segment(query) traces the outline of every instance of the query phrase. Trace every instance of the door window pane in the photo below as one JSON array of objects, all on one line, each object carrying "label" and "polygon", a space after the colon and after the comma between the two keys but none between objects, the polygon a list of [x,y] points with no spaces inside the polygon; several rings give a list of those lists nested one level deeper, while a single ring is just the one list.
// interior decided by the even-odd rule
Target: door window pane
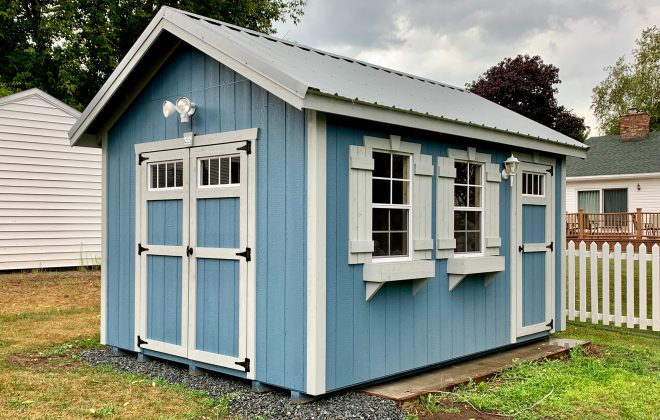
[{"label": "door window pane", "polygon": [[149,164],[148,170],[150,179],[148,184],[150,190],[163,189],[175,189],[183,187],[183,160],[176,160],[178,161],[160,162]]},{"label": "door window pane", "polygon": [[199,186],[211,186],[215,187],[229,185],[236,185],[240,184],[240,156],[224,156],[220,157],[216,157],[204,158],[199,160],[200,172]]}]

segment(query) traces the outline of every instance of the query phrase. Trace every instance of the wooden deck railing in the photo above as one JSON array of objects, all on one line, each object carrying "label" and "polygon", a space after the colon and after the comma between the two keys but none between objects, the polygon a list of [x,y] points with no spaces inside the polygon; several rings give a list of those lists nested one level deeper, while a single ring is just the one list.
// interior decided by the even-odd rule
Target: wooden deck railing
[{"label": "wooden deck railing", "polygon": [[588,213],[581,210],[577,213],[566,213],[566,235],[567,241],[578,241],[596,242],[600,246],[603,242],[616,243],[632,243],[636,250],[642,242],[649,247],[655,244],[660,244],[660,212],[644,212],[639,207],[636,212],[624,213]]}]

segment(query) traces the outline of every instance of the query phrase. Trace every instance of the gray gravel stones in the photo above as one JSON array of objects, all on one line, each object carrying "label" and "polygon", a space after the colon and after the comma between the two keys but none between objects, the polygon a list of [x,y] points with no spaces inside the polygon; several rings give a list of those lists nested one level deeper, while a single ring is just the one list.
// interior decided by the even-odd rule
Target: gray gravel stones
[{"label": "gray gravel stones", "polygon": [[397,408],[394,402],[377,398],[358,392],[346,392],[305,404],[298,404],[292,401],[287,393],[276,391],[257,393],[251,390],[249,382],[227,376],[219,375],[192,376],[188,374],[188,367],[157,360],[138,362],[135,355],[115,355],[108,349],[83,350],[78,355],[92,366],[110,366],[122,372],[142,374],[153,379],[159,378],[171,383],[182,384],[192,389],[206,391],[213,399],[232,394],[230,413],[243,419],[253,419],[257,418],[272,419],[371,419],[385,420],[405,419],[405,414]]}]

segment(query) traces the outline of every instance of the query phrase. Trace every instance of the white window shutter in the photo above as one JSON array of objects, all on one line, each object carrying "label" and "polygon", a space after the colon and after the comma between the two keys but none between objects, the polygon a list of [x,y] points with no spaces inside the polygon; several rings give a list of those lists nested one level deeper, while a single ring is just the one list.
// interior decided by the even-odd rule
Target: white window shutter
[{"label": "white window shutter", "polygon": [[489,163],[485,165],[486,167],[486,184],[484,194],[484,223],[485,255],[500,255],[501,239],[499,233],[499,198],[501,179],[501,173],[499,164]]},{"label": "white window shutter", "polygon": [[418,260],[431,259],[433,246],[432,231],[432,213],[433,209],[432,200],[432,179],[434,172],[432,157],[431,155],[414,154],[413,159],[414,166],[412,214],[413,220],[413,259]]},{"label": "white window shutter", "polygon": [[372,173],[374,169],[374,163],[371,148],[350,145],[349,172],[349,253],[348,258],[349,264],[362,264],[370,261],[374,248],[372,236]]},{"label": "white window shutter", "polygon": [[436,207],[437,215],[436,219],[437,243],[436,245],[437,249],[436,257],[440,259],[453,257],[456,242],[454,238],[454,184],[456,173],[454,159],[450,157],[438,157],[437,172],[437,182]]}]

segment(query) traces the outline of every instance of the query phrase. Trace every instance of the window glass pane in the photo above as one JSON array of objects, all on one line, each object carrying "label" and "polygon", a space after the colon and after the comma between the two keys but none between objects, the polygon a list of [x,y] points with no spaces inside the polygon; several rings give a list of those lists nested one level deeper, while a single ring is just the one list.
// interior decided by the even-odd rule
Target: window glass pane
[{"label": "window glass pane", "polygon": [[479,252],[480,250],[480,233],[478,232],[467,232],[466,237],[467,240],[466,245],[466,252]]},{"label": "window glass pane", "polygon": [[183,162],[181,161],[177,161],[176,163],[176,167],[175,186],[178,187],[182,187],[183,185]]},{"label": "window glass pane", "polygon": [[169,188],[174,187],[174,178],[175,180],[174,168],[175,164],[172,162],[166,164],[167,166],[167,170],[166,187]]},{"label": "window glass pane", "polygon": [[469,167],[469,175],[468,179],[470,184],[475,185],[481,185],[481,170],[482,166],[480,165],[470,164]]},{"label": "window glass pane", "polygon": [[480,207],[481,205],[481,187],[469,187],[469,195],[468,206],[471,207]]},{"label": "window glass pane", "polygon": [[166,165],[164,164],[158,164],[158,188],[165,188],[166,186]]},{"label": "window glass pane", "polygon": [[374,249],[373,256],[385,256],[389,255],[389,250],[388,241],[389,233],[374,233],[373,235],[374,245]]},{"label": "window glass pane", "polygon": [[603,209],[605,213],[628,212],[627,189],[608,189],[603,191]]},{"label": "window glass pane", "polygon": [[466,212],[466,229],[469,230],[479,230],[480,228],[480,212],[472,211],[468,212]]},{"label": "window glass pane", "polygon": [[390,233],[390,255],[394,256],[398,256],[407,255],[408,251],[407,246],[408,246],[407,239],[407,232],[396,233]]},{"label": "window glass pane", "polygon": [[240,182],[240,158],[239,156],[235,156],[231,158],[231,183],[234,184],[239,184]]},{"label": "window glass pane", "polygon": [[466,212],[462,211],[455,211],[454,214],[454,229],[457,230],[465,230],[466,228]]},{"label": "window glass pane", "polygon": [[393,162],[392,171],[393,172],[392,177],[399,179],[409,179],[409,169],[408,165],[409,159],[407,156],[398,155],[394,154],[396,155],[392,155]]},{"label": "window glass pane", "polygon": [[205,159],[200,161],[201,164],[200,183],[203,187],[209,185],[209,160]]},{"label": "window glass pane", "polygon": [[408,210],[400,209],[390,209],[390,231],[401,231],[408,230]]},{"label": "window glass pane", "polygon": [[230,183],[230,158],[221,158],[220,161],[220,183],[221,185],[225,185]]},{"label": "window glass pane", "polygon": [[456,241],[456,252],[460,253],[461,252],[466,252],[466,237],[464,232],[455,232],[454,234],[454,238]]},{"label": "window glass pane", "polygon": [[458,184],[467,184],[468,176],[468,164],[464,162],[455,162],[456,174],[455,183]]},{"label": "window glass pane", "polygon": [[219,185],[219,161],[216,157],[215,159],[210,159],[210,180],[209,185]]},{"label": "window glass pane", "polygon": [[389,231],[389,225],[388,218],[389,212],[387,209],[383,209],[375,208],[372,215],[372,231]]},{"label": "window glass pane", "polygon": [[373,203],[381,203],[390,204],[390,181],[384,180],[373,179],[372,184],[372,197]]},{"label": "window glass pane", "polygon": [[391,164],[391,155],[387,153],[373,152],[374,166],[373,177],[382,177],[389,178],[391,171],[390,172]]},{"label": "window glass pane", "polygon": [[528,194],[528,182],[529,174],[525,173],[523,173],[522,178],[522,193],[524,194]]},{"label": "window glass pane", "polygon": [[158,173],[158,169],[157,165],[153,164],[151,166],[150,164],[151,172],[151,188],[153,189],[157,188],[158,184],[157,183]]},{"label": "window glass pane", "polygon": [[458,186],[458,185],[454,187],[454,197],[455,203],[453,204],[457,207],[466,207],[468,202],[467,198],[467,188],[469,187],[463,186]]},{"label": "window glass pane", "polygon": [[408,204],[409,202],[408,193],[409,185],[408,181],[398,181],[394,180],[392,183],[392,204]]},{"label": "window glass pane", "polygon": [[596,213],[600,212],[600,191],[578,191],[578,208],[588,213]]}]

